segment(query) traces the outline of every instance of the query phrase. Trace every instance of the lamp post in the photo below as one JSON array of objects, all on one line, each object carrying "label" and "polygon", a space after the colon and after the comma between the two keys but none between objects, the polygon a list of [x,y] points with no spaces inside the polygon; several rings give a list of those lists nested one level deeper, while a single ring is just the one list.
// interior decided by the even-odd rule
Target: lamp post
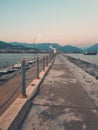
[{"label": "lamp post", "polygon": [[[36,48],[35,47],[36,39],[38,39],[40,37],[38,36],[34,37],[33,36],[34,47],[34,51]],[[34,61],[36,59],[34,54]],[[35,52],[36,52],[36,51],[35,50]]]},{"label": "lamp post", "polygon": [[38,36],[37,37],[33,37],[34,47],[35,50],[35,45],[36,41],[35,43],[36,39],[40,38]]}]

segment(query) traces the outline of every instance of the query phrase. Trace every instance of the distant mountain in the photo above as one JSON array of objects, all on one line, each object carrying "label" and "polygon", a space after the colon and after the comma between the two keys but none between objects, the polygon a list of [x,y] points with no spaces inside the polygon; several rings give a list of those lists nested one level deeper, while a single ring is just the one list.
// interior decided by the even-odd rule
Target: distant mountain
[{"label": "distant mountain", "polygon": [[41,44],[37,44],[34,46],[38,49],[48,51],[52,50],[51,47],[54,48],[55,48],[60,51],[63,50],[60,48],[62,48],[59,44],[55,43],[39,43]]},{"label": "distant mountain", "polygon": [[13,49],[22,50],[31,49],[35,49],[47,51],[51,51],[53,47],[54,48],[55,48],[59,51],[61,51],[67,53],[73,53],[71,52],[75,53],[80,52],[78,53],[82,52],[82,49],[81,49],[77,47],[68,45],[64,46],[60,46],[59,44],[55,43],[38,43],[40,44],[36,43],[37,44],[31,43],[33,44],[26,43],[22,43],[14,42],[8,43],[1,41],[0,42],[0,49]]},{"label": "distant mountain", "polygon": [[15,45],[1,41],[0,42],[0,49],[11,49],[15,50],[15,49],[19,50],[23,50],[30,49],[26,47],[19,44],[15,44]]},{"label": "distant mountain", "polygon": [[28,48],[34,48],[34,44],[24,43],[15,42],[11,42],[8,44],[15,46],[20,46],[18,45]]},{"label": "distant mountain", "polygon": [[63,49],[63,53],[64,52],[70,53],[69,52],[77,53],[80,52],[78,53],[83,52],[81,49],[74,46],[67,45],[62,48]]},{"label": "distant mountain", "polygon": [[96,44],[92,46],[85,50],[85,51],[90,52],[98,52],[98,43],[96,43]]},{"label": "distant mountain", "polygon": [[68,45],[66,46],[60,46],[59,44],[55,43],[39,43],[41,44],[36,44],[36,48],[41,50],[45,50],[48,51],[52,49],[50,48],[52,45],[52,48],[56,48],[58,51],[67,52],[81,52],[83,51],[79,48]]},{"label": "distant mountain", "polygon": [[0,49],[10,48],[14,47],[13,46],[5,42],[1,41],[0,42]]},{"label": "distant mountain", "polygon": [[14,42],[9,43],[12,45],[19,45],[30,48],[34,48],[42,50],[46,50],[47,51],[51,50],[50,46],[52,45],[52,47],[54,47],[58,49],[59,51],[61,47],[61,46],[55,43],[35,43],[37,44],[31,43],[32,44],[28,43],[22,43]]},{"label": "distant mountain", "polygon": [[9,44],[14,45],[22,45],[22,46],[34,48],[35,47],[37,49],[41,50],[50,51],[51,49],[50,45],[51,46],[53,47],[51,48],[55,48],[59,51],[68,52],[81,52],[83,51],[79,48],[72,46],[69,45],[65,46],[60,46],[59,44],[55,43],[38,43],[40,44],[36,43],[35,46],[32,42],[32,44],[24,43],[20,43],[14,42]]}]

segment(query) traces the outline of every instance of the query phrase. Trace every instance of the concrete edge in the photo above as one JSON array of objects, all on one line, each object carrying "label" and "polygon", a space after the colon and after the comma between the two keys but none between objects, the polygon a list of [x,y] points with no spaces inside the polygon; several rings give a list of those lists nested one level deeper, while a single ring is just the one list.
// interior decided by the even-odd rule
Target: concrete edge
[{"label": "concrete edge", "polygon": [[[42,82],[44,79],[44,78],[48,73],[51,68],[51,67],[54,62],[54,59],[51,64],[47,67],[46,68],[45,72],[43,73],[45,74],[40,74],[39,78],[40,77],[38,84],[36,86],[34,91],[32,91],[32,92],[28,98],[29,102],[30,101],[35,97],[38,92],[39,87]],[[33,81],[33,83],[34,83],[34,82]],[[32,84],[32,83],[31,82],[31,84]]]},{"label": "concrete edge", "polygon": [[49,71],[51,67],[54,62],[54,59],[45,69],[45,71],[42,71],[39,76],[41,78],[39,79],[34,79],[28,87],[27,86],[26,93],[28,97],[26,98],[22,98],[18,97],[13,103],[3,114],[0,118],[0,130],[18,130],[26,115],[32,104],[31,101],[32,97],[33,99],[36,93],[37,93],[38,89],[44,78]]}]

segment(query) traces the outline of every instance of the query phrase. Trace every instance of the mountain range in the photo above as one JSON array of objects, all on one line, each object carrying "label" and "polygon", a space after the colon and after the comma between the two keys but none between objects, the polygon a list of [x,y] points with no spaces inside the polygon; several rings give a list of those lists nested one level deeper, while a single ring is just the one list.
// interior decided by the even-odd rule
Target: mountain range
[{"label": "mountain range", "polygon": [[32,49],[36,50],[37,49],[38,50],[51,51],[51,48],[55,48],[59,51],[66,52],[66,53],[70,52],[73,53],[71,52],[78,53],[76,52],[81,53],[86,51],[89,52],[98,52],[98,43],[97,43],[92,46],[91,46],[88,48],[84,50],[83,50],[80,48],[73,46],[70,45],[62,46],[56,43],[41,43],[37,44],[36,42],[36,44],[32,43],[33,44],[24,43],[12,42],[8,43],[1,41],[0,42],[0,49],[20,49],[21,50]]},{"label": "mountain range", "polygon": [[18,44],[12,44],[1,41],[0,42],[0,49],[7,49],[5,50],[10,49],[15,49],[13,50],[17,49],[22,50],[30,49],[32,48],[26,47],[23,45],[16,43]]}]

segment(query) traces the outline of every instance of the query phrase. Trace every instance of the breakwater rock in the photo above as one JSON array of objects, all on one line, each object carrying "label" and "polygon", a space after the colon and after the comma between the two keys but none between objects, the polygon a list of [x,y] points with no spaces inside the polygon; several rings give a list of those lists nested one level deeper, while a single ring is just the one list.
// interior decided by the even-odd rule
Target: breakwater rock
[{"label": "breakwater rock", "polygon": [[79,59],[74,58],[69,56],[66,56],[67,60],[68,60],[82,69],[88,73],[93,76],[97,79],[98,79],[98,65],[93,64],[85,61],[83,61]]}]

